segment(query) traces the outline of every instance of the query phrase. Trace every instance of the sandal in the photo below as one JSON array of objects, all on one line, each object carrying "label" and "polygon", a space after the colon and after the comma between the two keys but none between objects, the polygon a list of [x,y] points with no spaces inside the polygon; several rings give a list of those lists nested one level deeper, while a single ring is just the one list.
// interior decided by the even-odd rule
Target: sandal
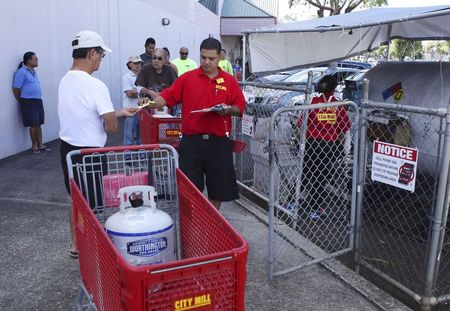
[{"label": "sandal", "polygon": [[69,250],[69,256],[72,258],[78,258],[79,254],[78,256],[78,251],[73,251]]},{"label": "sandal", "polygon": [[51,151],[52,149],[46,146],[42,146],[40,149],[40,151]]},{"label": "sandal", "polygon": [[41,150],[37,149],[31,149],[31,151],[33,154],[37,154],[41,153]]}]

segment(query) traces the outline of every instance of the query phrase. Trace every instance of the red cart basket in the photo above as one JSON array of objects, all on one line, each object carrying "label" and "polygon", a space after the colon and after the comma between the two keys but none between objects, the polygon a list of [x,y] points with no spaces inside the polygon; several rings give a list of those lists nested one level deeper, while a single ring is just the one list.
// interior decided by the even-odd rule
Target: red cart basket
[{"label": "red cart basket", "polygon": [[[190,310],[245,310],[244,298],[248,244],[186,177],[178,168],[178,155],[171,145],[143,145],[135,146],[89,149],[73,151],[67,155],[69,171],[74,222],[78,248],[81,279],[80,290],[75,302],[77,310]],[[118,252],[107,235],[103,225],[108,216],[119,211],[114,199],[116,189],[124,186],[146,184],[154,186],[158,194],[158,208],[167,212],[173,217],[176,228],[175,232],[180,246],[178,253],[179,259],[164,264],[135,266],[128,264]]]},{"label": "red cart basket", "polygon": [[140,112],[140,126],[141,138],[142,144],[168,144],[178,148],[181,136],[181,118],[176,117],[170,118],[164,117],[158,117],[158,115],[152,115],[149,110],[143,108]]},{"label": "red cart basket", "polygon": [[[175,118],[162,118],[151,114],[149,110],[144,109],[140,111],[140,124],[141,140],[143,144],[157,144],[162,143],[171,145],[177,148],[180,142],[182,136],[181,131],[181,118],[173,117]],[[239,153],[245,149],[246,145],[243,141],[232,139],[233,147],[233,152]]]}]

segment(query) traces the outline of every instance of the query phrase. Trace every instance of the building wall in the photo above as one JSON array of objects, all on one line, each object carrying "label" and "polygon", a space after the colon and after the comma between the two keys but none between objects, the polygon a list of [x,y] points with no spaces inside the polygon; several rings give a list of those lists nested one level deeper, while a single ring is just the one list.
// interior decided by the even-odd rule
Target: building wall
[{"label": "building wall", "polygon": [[[125,63],[129,56],[143,53],[145,39],[150,36],[155,38],[159,47],[167,46],[172,54],[172,58],[177,58],[180,45],[190,47],[190,57],[199,61],[199,43],[210,34],[219,39],[220,28],[219,17],[208,10],[194,0],[67,0],[63,1],[45,0],[0,1],[0,25],[3,30],[0,35],[3,46],[0,59],[0,77],[3,82],[0,86],[0,91],[2,102],[0,106],[0,159],[31,148],[28,129],[23,127],[18,106],[11,89],[14,72],[26,51],[34,51],[39,59],[38,74],[41,82],[46,119],[43,129],[43,138],[44,142],[58,138],[59,126],[57,111],[57,92],[59,81],[72,64],[71,40],[80,30],[92,30],[98,32],[114,53],[104,58],[99,71],[94,74],[108,85],[115,108],[121,107],[121,77],[127,70]],[[169,26],[162,26],[161,18],[169,18],[171,22]]]},{"label": "building wall", "polygon": [[[252,0],[252,3],[266,12],[274,16],[278,17],[279,9],[279,0]],[[281,0],[281,1],[285,1],[283,0]]]},{"label": "building wall", "polygon": [[271,26],[276,24],[276,18],[274,17],[263,18],[253,17],[242,17],[230,18],[221,18],[221,36],[241,36],[243,30],[253,29],[265,26]]},{"label": "building wall", "polygon": [[234,36],[231,36],[227,37],[221,37],[221,40],[222,46],[227,52],[227,59],[233,64],[234,64],[234,60],[239,57],[243,58],[242,57],[242,53],[241,48],[242,50],[242,45],[241,40],[242,42],[242,37]]}]

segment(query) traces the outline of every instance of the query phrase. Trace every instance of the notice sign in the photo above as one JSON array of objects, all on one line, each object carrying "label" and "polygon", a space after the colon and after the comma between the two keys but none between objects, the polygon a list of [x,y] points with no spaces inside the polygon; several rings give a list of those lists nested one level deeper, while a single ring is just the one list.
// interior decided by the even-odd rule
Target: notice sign
[{"label": "notice sign", "polygon": [[378,141],[375,141],[373,145],[373,151],[372,172],[371,176],[372,180],[377,181],[414,192],[415,186],[417,166],[418,150],[416,149],[400,146]]},{"label": "notice sign", "polygon": [[244,114],[242,118],[242,134],[244,134],[253,137],[254,127],[253,116],[245,114]]}]

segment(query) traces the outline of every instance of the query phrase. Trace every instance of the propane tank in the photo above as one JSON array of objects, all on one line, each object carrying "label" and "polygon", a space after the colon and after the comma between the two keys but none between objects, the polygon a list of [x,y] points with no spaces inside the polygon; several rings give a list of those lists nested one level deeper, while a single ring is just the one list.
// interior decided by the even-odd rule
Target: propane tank
[{"label": "propane tank", "polygon": [[150,186],[130,186],[119,189],[120,207],[120,211],[109,217],[105,224],[106,232],[121,255],[132,265],[142,265],[146,264],[151,265],[163,263],[175,260],[174,226],[171,217],[166,213],[156,208],[155,197],[157,194],[154,187]]}]

